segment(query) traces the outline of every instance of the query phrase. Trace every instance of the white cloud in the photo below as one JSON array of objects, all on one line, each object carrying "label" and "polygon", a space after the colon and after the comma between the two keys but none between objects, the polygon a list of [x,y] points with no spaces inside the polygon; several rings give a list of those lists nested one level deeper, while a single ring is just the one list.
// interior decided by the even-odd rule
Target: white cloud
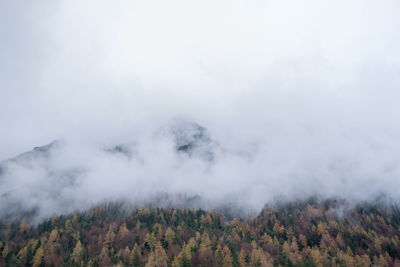
[{"label": "white cloud", "polygon": [[[38,145],[60,138],[78,145],[58,159],[57,166],[82,165],[90,170],[78,191],[63,192],[75,197],[121,194],[130,186],[152,188],[156,183],[171,191],[198,191],[210,198],[221,196],[220,187],[225,189],[223,196],[239,194],[242,190],[254,198],[247,201],[257,205],[277,194],[307,194],[314,188],[329,195],[333,194],[370,196],[382,192],[398,197],[395,189],[400,149],[397,144],[400,132],[397,115],[400,111],[398,104],[400,79],[400,40],[397,33],[400,26],[397,12],[400,4],[396,1],[305,1],[255,1],[246,1],[75,1],[35,2],[13,1],[0,3],[0,158],[5,159]],[[210,173],[203,173],[203,162],[187,161],[178,170],[171,167],[178,163],[164,141],[154,141],[150,136],[174,117],[189,118],[208,128],[214,137],[225,149],[255,154],[251,161],[233,154],[219,156]],[[146,142],[139,146],[148,165],[140,166],[96,154],[90,149],[136,141]],[[86,157],[73,160],[82,152]],[[89,191],[97,183],[97,191]]]}]

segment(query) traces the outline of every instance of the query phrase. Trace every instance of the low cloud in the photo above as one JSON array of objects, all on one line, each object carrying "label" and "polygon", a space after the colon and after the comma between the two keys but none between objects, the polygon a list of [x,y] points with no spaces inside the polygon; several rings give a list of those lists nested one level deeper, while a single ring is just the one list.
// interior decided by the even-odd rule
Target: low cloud
[{"label": "low cloud", "polygon": [[[146,200],[159,193],[199,195],[206,206],[233,201],[258,210],[264,203],[279,197],[290,199],[315,195],[363,200],[386,195],[398,201],[400,144],[399,105],[400,67],[398,1],[388,1],[379,4],[372,1],[336,1],[328,4],[317,1],[296,2],[250,1],[203,1],[199,2],[177,1],[118,1],[111,3],[104,1],[56,1],[49,5],[43,1],[28,4],[21,1],[0,2],[0,148],[3,170],[0,178],[1,212],[16,206],[37,207],[44,216],[91,205],[101,201],[125,198],[133,201]],[[53,140],[61,140],[52,145],[47,154],[37,149],[20,161],[6,160]],[[191,145],[191,130],[197,133],[204,128],[203,137]]]}]

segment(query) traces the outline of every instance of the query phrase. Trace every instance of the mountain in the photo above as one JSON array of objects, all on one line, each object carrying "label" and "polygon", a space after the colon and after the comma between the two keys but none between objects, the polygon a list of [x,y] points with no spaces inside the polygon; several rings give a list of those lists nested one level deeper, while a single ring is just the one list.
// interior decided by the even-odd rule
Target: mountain
[{"label": "mountain", "polygon": [[[0,162],[0,218],[18,218],[29,215],[30,218],[51,216],[55,213],[67,212],[96,204],[104,199],[113,200],[124,197],[117,194],[105,196],[96,193],[96,186],[110,183],[117,169],[111,169],[106,172],[101,170],[111,163],[119,165],[124,171],[121,176],[128,176],[144,167],[142,165],[153,165],[151,155],[143,161],[143,155],[150,146],[157,146],[160,139],[162,145],[171,143],[173,147],[172,153],[178,158],[182,156],[182,160],[199,160],[209,165],[214,161],[216,144],[212,139],[206,128],[192,122],[180,121],[175,121],[156,132],[146,147],[139,151],[137,144],[141,142],[135,139],[128,143],[122,143],[107,147],[84,148],[63,140],[56,140],[46,145],[34,147],[31,151],[24,152],[13,158]],[[140,196],[143,201],[153,201],[161,195],[164,203],[180,203],[179,198],[162,191]],[[87,198],[87,191],[96,197]],[[128,196],[129,200],[137,196]],[[104,194],[108,189],[102,189]],[[155,147],[155,152],[159,148]]]}]

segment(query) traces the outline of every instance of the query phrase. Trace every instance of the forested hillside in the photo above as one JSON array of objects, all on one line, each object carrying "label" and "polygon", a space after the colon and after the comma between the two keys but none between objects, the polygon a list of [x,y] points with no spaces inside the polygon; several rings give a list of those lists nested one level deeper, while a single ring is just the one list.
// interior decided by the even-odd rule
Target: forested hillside
[{"label": "forested hillside", "polygon": [[0,247],[0,266],[169,266],[372,266],[400,266],[400,217],[396,206],[363,204],[351,207],[345,203],[331,200],[322,202],[313,201],[301,202],[266,207],[256,216],[228,219],[229,215],[222,212],[189,209],[157,208],[146,207],[131,209],[120,203],[113,203],[99,206],[89,211],[77,213],[66,216],[55,216],[35,226],[29,224],[25,221],[1,224]]}]

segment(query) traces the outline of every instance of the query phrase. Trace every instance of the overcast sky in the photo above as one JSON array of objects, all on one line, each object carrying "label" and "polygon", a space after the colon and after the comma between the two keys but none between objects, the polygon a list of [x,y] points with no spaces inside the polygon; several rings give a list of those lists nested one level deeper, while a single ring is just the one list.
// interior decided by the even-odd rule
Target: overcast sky
[{"label": "overcast sky", "polygon": [[[322,173],[326,175],[335,164],[358,177],[367,177],[377,182],[385,175],[390,176],[381,189],[390,191],[390,184],[398,178],[400,154],[400,37],[399,0],[361,1],[273,1],[267,0],[235,1],[186,1],[0,1],[0,159],[4,160],[34,147],[59,139],[97,146],[129,142],[134,136],[152,133],[176,117],[195,121],[208,129],[211,135],[223,146],[246,150],[250,143],[260,147],[260,155],[256,170],[262,173],[262,166],[280,166],[309,179]],[[244,174],[250,167],[240,169]]]},{"label": "overcast sky", "polygon": [[381,130],[388,134],[398,134],[398,119],[400,44],[398,12],[400,5],[398,1],[267,1],[79,1],[18,1],[0,1],[0,158],[4,159],[37,145],[46,143],[54,139],[72,136],[84,138],[112,138],[136,123],[162,121],[171,116],[190,116],[210,126],[246,127],[254,131],[268,123],[284,127],[301,124],[313,127],[337,127],[354,132],[350,127],[368,127],[356,133],[366,137],[364,130]]}]

